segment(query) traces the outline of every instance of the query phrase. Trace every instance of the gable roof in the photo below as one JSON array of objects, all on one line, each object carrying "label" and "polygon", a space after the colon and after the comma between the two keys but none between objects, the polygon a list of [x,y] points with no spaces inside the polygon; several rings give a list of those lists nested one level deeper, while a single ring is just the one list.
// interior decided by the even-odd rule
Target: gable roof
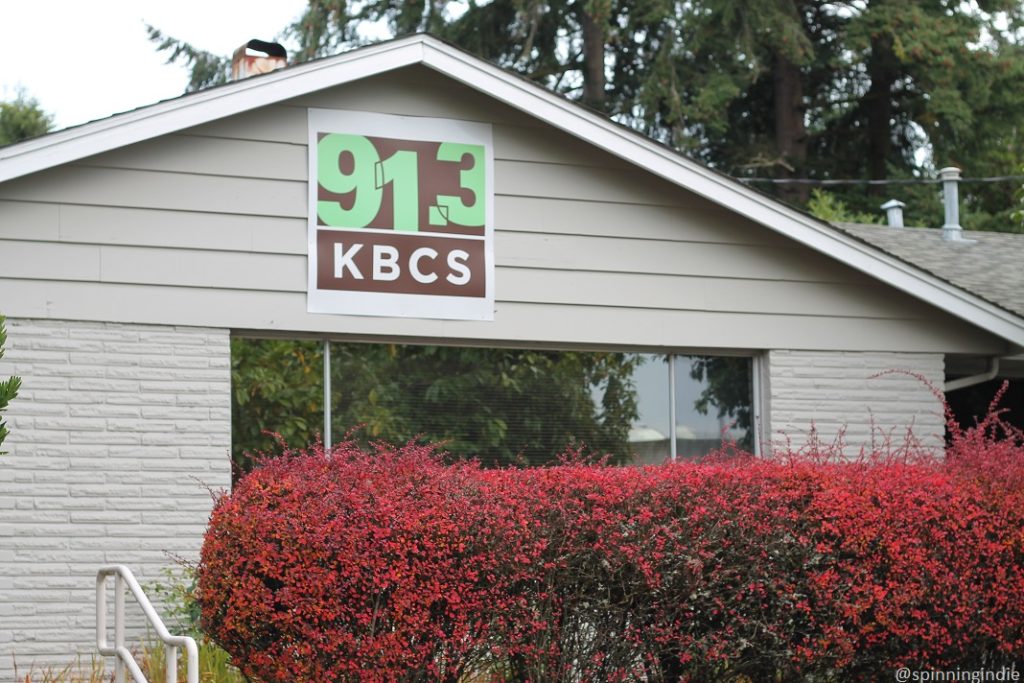
[{"label": "gable roof", "polygon": [[942,231],[937,229],[919,228],[894,229],[888,226],[846,223],[838,223],[840,229],[898,258],[1012,313],[1024,317],[1024,234],[971,231],[965,234],[963,241],[944,241]]},{"label": "gable roof", "polygon": [[1019,347],[1024,347],[1024,317],[970,291],[796,209],[786,206],[598,114],[428,35],[415,35],[359,49],[173,99],[0,149],[0,183],[5,181],[303,95],[413,65],[423,65],[605,151],[623,159],[772,230],[941,309]]}]

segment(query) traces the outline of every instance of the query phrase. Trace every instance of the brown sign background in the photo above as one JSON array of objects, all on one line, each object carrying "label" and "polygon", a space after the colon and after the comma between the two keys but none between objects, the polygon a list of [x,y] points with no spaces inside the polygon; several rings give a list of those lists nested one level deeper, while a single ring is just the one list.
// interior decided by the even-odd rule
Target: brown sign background
[{"label": "brown sign background", "polygon": [[[371,233],[361,230],[339,230],[317,229],[318,260],[317,265],[317,288],[327,290],[413,294],[426,294],[468,297],[484,297],[486,289],[484,240],[396,233]],[[393,246],[399,253],[397,264],[401,275],[393,281],[372,280],[374,244]],[[347,268],[341,278],[335,277],[335,244],[343,244],[346,254],[357,244],[364,245],[351,260],[363,275],[362,279],[354,278]],[[423,284],[412,277],[409,259],[413,252],[420,247],[430,247],[438,253],[437,259],[423,258],[418,262],[423,273],[434,272],[438,280]],[[470,272],[470,281],[463,285],[452,284],[445,277],[450,273],[457,277],[462,273],[450,270],[447,263],[448,255],[452,250],[462,250],[469,254],[468,259],[462,260]]]}]

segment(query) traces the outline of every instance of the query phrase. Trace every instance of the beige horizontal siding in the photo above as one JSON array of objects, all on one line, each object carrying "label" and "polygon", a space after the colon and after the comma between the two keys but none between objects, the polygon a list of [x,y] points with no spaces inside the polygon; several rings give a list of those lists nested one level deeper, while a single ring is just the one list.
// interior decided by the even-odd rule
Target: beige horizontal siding
[{"label": "beige horizontal siding", "polygon": [[583,201],[553,198],[498,195],[495,199],[496,227],[500,230],[507,230],[629,238],[728,244],[765,245],[792,248],[796,246],[791,240],[741,218],[721,207],[705,202],[692,206],[682,207],[601,201]]},{"label": "beige horizontal siding", "polygon": [[213,121],[181,131],[182,136],[194,136],[296,144],[305,146],[308,136],[306,129],[307,114],[304,108],[282,104],[273,104],[244,114]]},{"label": "beige horizontal siding", "polygon": [[[259,111],[191,128],[171,138],[179,145],[198,140],[205,144],[210,141],[241,142],[254,142],[268,145],[263,148],[269,151],[275,145],[300,147],[304,151],[307,139],[306,124],[307,111],[304,107],[277,105]],[[559,163],[571,156],[576,164],[584,166],[627,169],[631,166],[625,161],[570,138],[552,129],[519,124],[492,123],[496,159],[526,161],[541,163]],[[92,158],[84,162],[96,165],[112,163],[114,152]],[[154,150],[170,144],[159,140],[141,145]],[[151,165],[165,163],[154,154],[140,164]],[[278,157],[288,155],[287,151],[269,152]],[[300,170],[305,178],[305,166]]]},{"label": "beige horizontal siding", "polygon": [[[813,289],[798,281],[772,279],[772,270],[759,263],[762,282],[752,281],[757,273],[740,265],[729,272],[681,275],[669,259],[663,264],[666,272],[639,272],[640,263],[609,258],[585,260],[575,265],[572,286],[567,287],[565,270],[556,263],[539,264],[519,255],[532,253],[517,241],[536,236],[511,234],[498,245],[497,296],[498,301],[541,304],[547,302],[576,305],[651,308],[671,310],[723,311],[835,317],[837,308],[847,317],[922,318],[921,307],[907,297],[894,296],[883,310],[876,301],[888,294],[883,286],[869,283],[817,282]],[[237,252],[70,243],[0,240],[0,253],[10,260],[3,273],[6,278],[79,282],[96,282],[292,292],[306,292],[307,260],[304,255]],[[696,245],[706,256],[709,245]],[[579,238],[566,238],[571,243],[586,243]],[[657,253],[659,244],[649,243],[650,250]]]},{"label": "beige horizontal siding", "polygon": [[540,304],[499,301],[494,322],[448,321],[306,314],[306,292],[293,292],[38,280],[12,280],[0,278],[0,299],[11,316],[25,316],[27,311],[37,312],[36,317],[48,318],[220,326],[253,332],[322,333],[368,339],[399,337],[414,341],[460,341],[522,345],[636,348],[686,348],[757,349],[761,348],[846,349],[980,353],[1001,352],[1001,342],[971,328],[952,325],[945,319],[891,319],[639,308],[635,306]]},{"label": "beige horizontal siding", "polygon": [[[102,168],[124,168],[142,171],[162,171],[284,180],[306,181],[306,142],[253,140],[242,138],[176,134],[137,144],[83,160],[75,165]],[[498,126],[495,137],[496,159],[501,162],[523,162],[533,164],[559,164],[572,157],[573,165],[636,173],[626,163],[599,152],[581,142],[573,143],[550,129],[527,129],[522,127]],[[296,123],[305,127],[305,110],[302,119]],[[200,147],[202,154],[195,154]]]},{"label": "beige horizontal siding", "polygon": [[523,125],[539,128],[543,126],[518,110],[498,103],[489,97],[449,80],[441,82],[432,77],[430,70],[421,67],[383,75],[290,100],[286,104],[302,108],[344,109],[423,117],[436,117],[470,121],[485,121],[502,124]]},{"label": "beige horizontal siding", "polygon": [[257,216],[70,204],[51,204],[0,200],[0,239],[17,239],[73,242],[89,244],[187,248],[296,254],[306,254],[306,222],[304,218],[284,218],[269,216]]},{"label": "beige horizontal siding", "polygon": [[[0,199],[48,202],[56,200],[80,204],[279,216],[305,216],[308,201],[306,181],[243,176],[230,176],[77,165],[62,168],[33,177],[14,180],[0,185]],[[687,195],[673,195],[662,181],[651,179],[649,184],[636,184],[636,172],[619,169],[586,168],[562,164],[537,164],[500,160],[495,163],[495,184],[498,194],[673,206],[693,204],[694,200]]]},{"label": "beige horizontal siding", "polygon": [[811,252],[792,244],[784,247],[757,247],[745,245],[567,235],[547,233],[524,233],[507,231],[498,233],[496,241],[496,262],[500,265],[559,269],[565,271],[593,270],[631,273],[743,278],[756,280],[769,279],[804,282],[845,282],[867,284],[871,281],[846,267],[838,267],[822,259],[814,258]]},{"label": "beige horizontal siding", "polygon": [[[131,207],[0,199],[0,223],[3,227],[2,239],[57,239],[88,242],[180,247],[201,245],[206,248],[237,250],[262,250],[305,253],[306,214],[288,217]],[[694,208],[548,198],[498,195],[495,199],[497,231],[527,232],[718,244],[763,245],[795,250],[800,248],[791,241],[708,203]]]},{"label": "beige horizontal siding", "polygon": [[[0,185],[0,249],[11,264],[0,270],[0,309],[9,315],[229,327],[253,331],[350,334],[366,339],[390,335],[453,340],[492,340],[514,344],[672,347],[865,349],[978,353],[1001,350],[1001,343],[899,292],[689,193],[425,69],[410,69],[209,124]],[[313,315],[306,313],[306,105],[494,122],[497,320],[490,324]]]},{"label": "beige horizontal siding", "polygon": [[565,287],[565,273],[557,270],[508,268],[499,270],[498,300],[542,304],[546,302],[575,305],[647,308],[669,310],[713,311],[800,316],[820,316],[835,318],[835,311],[840,308],[846,317],[893,319],[915,319],[921,317],[921,309],[911,300],[902,298],[884,312],[880,312],[876,299],[886,294],[883,287],[830,283],[822,283],[812,291],[802,283],[768,280],[761,282],[725,277],[712,278],[626,273],[578,271],[573,275],[573,287]]},{"label": "beige horizontal siding", "polygon": [[304,216],[307,201],[306,186],[304,182],[135,170],[97,167],[67,166],[0,184],[0,199],[170,210],[177,210],[263,216]]},{"label": "beige horizontal siding", "polygon": [[288,144],[240,139],[210,138],[182,135],[171,135],[84,159],[75,165],[82,166],[157,171],[305,182],[308,174],[305,140],[302,144]]}]

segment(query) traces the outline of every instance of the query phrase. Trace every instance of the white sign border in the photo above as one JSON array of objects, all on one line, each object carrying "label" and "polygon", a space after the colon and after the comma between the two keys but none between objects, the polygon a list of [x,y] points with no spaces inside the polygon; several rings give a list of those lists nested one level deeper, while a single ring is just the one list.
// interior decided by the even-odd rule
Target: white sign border
[{"label": "white sign border", "polygon": [[[308,113],[308,162],[307,253],[308,257],[307,312],[361,316],[490,321],[494,320],[494,173],[493,130],[490,124],[449,119],[410,116],[343,110],[310,109]],[[329,229],[341,232],[362,233],[360,229],[327,228],[317,225],[317,156],[318,134],[337,132],[388,138],[438,142],[450,142],[483,145],[485,152],[486,193],[485,200],[485,231],[484,238],[485,297],[477,297],[322,290],[317,288],[318,230]],[[463,235],[444,235],[453,239],[482,239]],[[439,234],[426,231],[419,234]]]}]

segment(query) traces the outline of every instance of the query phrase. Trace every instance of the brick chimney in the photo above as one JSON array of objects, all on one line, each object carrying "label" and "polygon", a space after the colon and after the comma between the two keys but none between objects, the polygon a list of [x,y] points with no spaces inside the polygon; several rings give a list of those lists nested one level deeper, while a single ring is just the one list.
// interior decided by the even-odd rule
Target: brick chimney
[{"label": "brick chimney", "polygon": [[[253,39],[236,49],[232,57],[231,76],[232,81],[241,80],[252,76],[271,72],[287,66],[287,56],[284,47],[277,43]],[[262,54],[249,54],[251,52]]]}]

